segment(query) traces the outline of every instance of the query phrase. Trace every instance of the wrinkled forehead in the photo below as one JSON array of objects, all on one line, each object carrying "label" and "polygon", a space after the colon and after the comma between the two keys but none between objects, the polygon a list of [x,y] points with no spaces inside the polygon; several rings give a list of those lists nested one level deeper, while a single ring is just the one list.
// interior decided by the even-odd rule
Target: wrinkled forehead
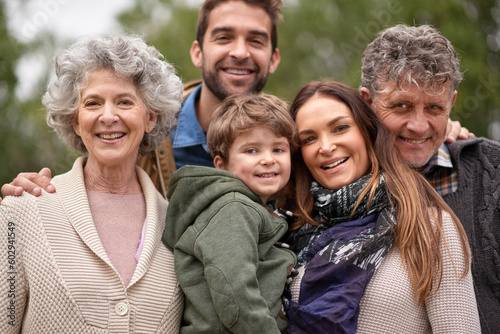
[{"label": "wrinkled forehead", "polygon": [[412,79],[409,77],[403,77],[398,80],[393,79],[384,81],[380,80],[376,88],[375,96],[379,95],[390,96],[394,97],[411,95],[416,97],[421,96],[427,96],[442,99],[451,99],[453,95],[452,83],[449,80],[445,81],[424,81]]}]

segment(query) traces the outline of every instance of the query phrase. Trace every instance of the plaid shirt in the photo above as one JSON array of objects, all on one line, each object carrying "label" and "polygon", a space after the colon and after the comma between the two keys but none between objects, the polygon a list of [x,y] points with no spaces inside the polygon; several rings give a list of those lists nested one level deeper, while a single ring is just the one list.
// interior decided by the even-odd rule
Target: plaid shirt
[{"label": "plaid shirt", "polygon": [[438,150],[438,152],[429,162],[426,168],[421,172],[435,189],[440,196],[455,192],[458,187],[458,174],[453,165],[447,146],[443,143]]}]

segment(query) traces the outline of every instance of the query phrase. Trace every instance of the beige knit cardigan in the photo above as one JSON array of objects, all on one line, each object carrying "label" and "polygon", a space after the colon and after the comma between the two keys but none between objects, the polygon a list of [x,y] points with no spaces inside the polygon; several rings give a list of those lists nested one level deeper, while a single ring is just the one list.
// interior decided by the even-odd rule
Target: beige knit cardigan
[{"label": "beige knit cardigan", "polygon": [[136,168],[146,201],[147,219],[144,247],[129,286],[125,287],[109,259],[99,238],[92,219],[83,179],[83,164],[86,158],[78,158],[70,172],[53,178],[56,191],[53,195],[45,192],[38,198],[25,194],[20,197],[7,197],[0,203],[0,314],[0,333],[178,333],[183,307],[183,298],[174,273],[173,255],[161,242],[167,203],[157,191],[145,171]]}]

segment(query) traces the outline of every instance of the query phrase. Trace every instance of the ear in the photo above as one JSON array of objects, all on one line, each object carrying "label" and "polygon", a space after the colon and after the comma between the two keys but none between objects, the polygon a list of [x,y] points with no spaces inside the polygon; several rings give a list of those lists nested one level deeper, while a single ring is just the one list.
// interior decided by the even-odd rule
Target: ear
[{"label": "ear", "polygon": [[158,115],[156,111],[153,111],[149,112],[149,119],[146,125],[145,131],[146,133],[150,133],[153,130],[155,126],[157,121]]},{"label": "ear", "polygon": [[200,68],[202,67],[202,63],[203,53],[199,44],[197,40],[195,40],[192,44],[190,51],[190,54],[192,62],[196,67]]},{"label": "ear", "polygon": [[223,170],[225,170],[224,165],[223,159],[218,155],[214,157],[214,164],[215,168]]},{"label": "ear", "polygon": [[269,74],[270,74],[274,73],[278,66],[281,60],[280,55],[278,48],[276,48],[272,55],[270,62],[269,69]]},{"label": "ear", "polygon": [[456,100],[457,95],[457,91],[455,90],[452,96],[451,106],[452,108]]},{"label": "ear", "polygon": [[367,104],[374,109],[373,102],[373,97],[369,89],[365,87],[361,87],[360,90],[360,94]]},{"label": "ear", "polygon": [[73,128],[76,134],[81,137],[81,135],[79,129],[78,113],[77,111],[73,117],[72,122],[72,124]]}]

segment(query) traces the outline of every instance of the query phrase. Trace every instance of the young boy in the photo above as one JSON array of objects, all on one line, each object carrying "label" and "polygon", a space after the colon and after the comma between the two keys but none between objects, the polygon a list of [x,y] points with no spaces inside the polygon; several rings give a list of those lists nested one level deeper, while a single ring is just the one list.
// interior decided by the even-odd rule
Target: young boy
[{"label": "young boy", "polygon": [[174,250],[176,274],[186,297],[181,333],[280,333],[286,324],[279,315],[281,307],[281,297],[287,277],[287,267],[295,264],[296,258],[291,250],[274,246],[288,229],[286,221],[270,212],[274,209],[268,199],[287,185],[291,170],[290,154],[295,138],[295,125],[287,110],[287,104],[274,96],[264,94],[227,97],[213,115],[207,135],[207,141],[216,168],[193,166],[184,166],[172,175],[167,196],[169,203],[163,240],[166,245]]}]

